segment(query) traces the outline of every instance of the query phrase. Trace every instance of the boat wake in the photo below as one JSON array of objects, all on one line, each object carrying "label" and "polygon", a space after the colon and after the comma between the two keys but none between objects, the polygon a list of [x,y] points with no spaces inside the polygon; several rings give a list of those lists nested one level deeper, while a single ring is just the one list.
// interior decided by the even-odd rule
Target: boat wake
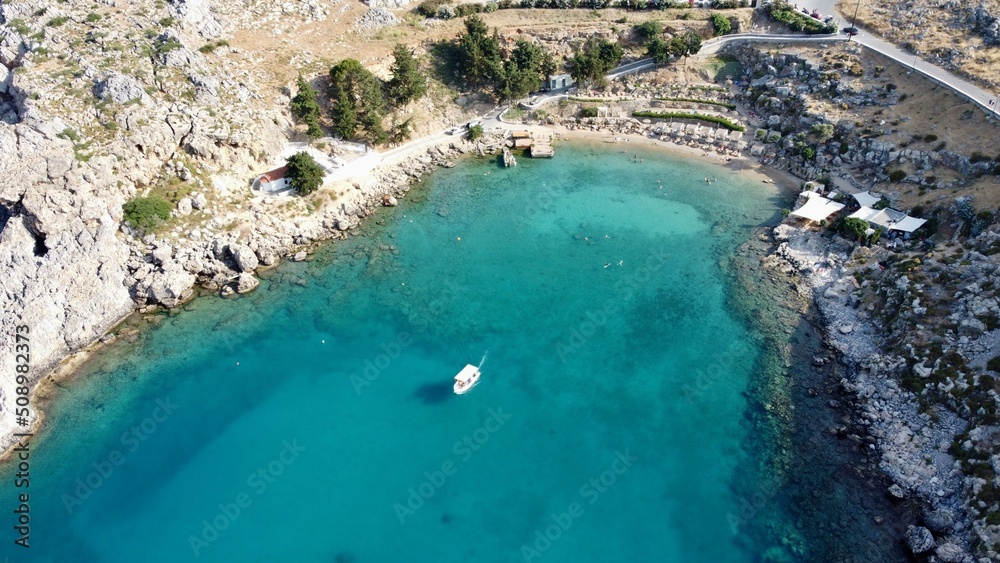
[{"label": "boat wake", "polygon": [[481,369],[483,365],[484,365],[488,355],[488,349],[482,358],[478,366],[479,369]]}]

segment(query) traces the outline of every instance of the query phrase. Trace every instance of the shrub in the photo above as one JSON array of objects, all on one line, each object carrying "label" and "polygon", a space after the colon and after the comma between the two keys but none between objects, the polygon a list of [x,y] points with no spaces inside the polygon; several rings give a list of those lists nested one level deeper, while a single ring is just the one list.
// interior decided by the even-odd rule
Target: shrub
[{"label": "shrub", "polygon": [[[455,7],[454,11],[455,17],[464,17],[475,13],[479,13],[483,11],[483,5],[476,3],[467,3],[465,4],[461,4]],[[440,13],[440,7],[439,10]]]},{"label": "shrub", "polygon": [[416,13],[425,17],[430,18],[436,17],[439,7],[445,4],[446,0],[425,0],[418,5],[415,9]]},{"label": "shrub", "polygon": [[936,141],[938,138],[938,136],[934,134],[928,134],[923,137],[924,142],[930,143]]},{"label": "shrub", "polygon": [[157,196],[149,197],[136,197],[123,204],[124,220],[137,229],[143,232],[151,231],[170,218],[172,206],[167,200]]},{"label": "shrub", "polygon": [[821,141],[826,141],[833,137],[835,128],[833,124],[825,123],[816,123],[811,126],[811,133],[817,137]]},{"label": "shrub", "polygon": [[719,13],[711,13],[711,19],[716,35],[725,35],[731,32],[732,27],[728,18]]},{"label": "shrub", "polygon": [[52,27],[57,27],[61,26],[67,22],[69,18],[65,16],[60,16],[53,18],[48,21],[47,26]]},{"label": "shrub", "polygon": [[992,159],[981,152],[976,151],[971,154],[970,161],[972,163],[984,162],[988,162]]},{"label": "shrub", "polygon": [[992,371],[1000,373],[1000,356],[996,356],[987,362],[987,368]]},{"label": "shrub", "polygon": [[598,116],[598,111],[596,107],[582,107],[579,113],[579,117],[584,118],[594,118]]},{"label": "shrub", "polygon": [[469,128],[467,135],[468,139],[473,141],[478,139],[482,137],[484,133],[482,124],[476,124]]},{"label": "shrub", "polygon": [[317,190],[322,184],[325,173],[322,167],[315,161],[311,155],[305,152],[298,152],[287,159],[286,164],[287,168],[286,175],[289,185],[300,194],[308,194]]},{"label": "shrub", "polygon": [[454,18],[456,14],[455,9],[448,5],[442,5],[438,7],[436,14],[437,18],[445,20]]},{"label": "shrub", "polygon": [[647,41],[655,37],[661,36],[663,32],[663,26],[658,21],[650,20],[634,26],[634,31],[643,41]]},{"label": "shrub", "polygon": [[890,181],[897,183],[903,180],[907,175],[905,171],[900,169],[890,171],[889,176]]},{"label": "shrub", "polygon": [[100,20],[102,16],[100,14],[91,12],[93,13],[88,14],[86,18],[86,22],[90,23],[94,23]]},{"label": "shrub", "polygon": [[731,131],[745,131],[745,127],[722,117],[709,115],[705,115],[682,112],[663,112],[641,111],[636,111],[631,114],[635,117],[643,117],[663,119],[687,119],[698,120],[717,124]]},{"label": "shrub", "polygon": [[843,235],[856,241],[860,241],[864,238],[869,227],[868,223],[864,220],[859,218],[848,217],[843,219],[840,225],[840,231]]}]

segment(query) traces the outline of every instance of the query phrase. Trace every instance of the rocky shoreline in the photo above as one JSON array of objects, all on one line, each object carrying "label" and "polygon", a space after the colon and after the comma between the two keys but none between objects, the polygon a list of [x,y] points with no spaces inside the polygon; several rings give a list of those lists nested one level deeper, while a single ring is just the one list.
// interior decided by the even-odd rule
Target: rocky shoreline
[{"label": "rocky shoreline", "polygon": [[893,375],[899,367],[897,358],[883,354],[876,329],[859,306],[856,268],[872,266],[859,260],[859,255],[870,254],[870,250],[838,237],[831,238],[783,223],[774,229],[775,251],[765,262],[766,266],[797,278],[796,289],[813,303],[823,323],[824,341],[836,354],[847,373],[838,383],[853,400],[844,410],[850,422],[830,431],[839,435],[859,433],[871,439],[866,442],[869,453],[879,460],[879,469],[892,480],[885,493],[897,502],[907,499],[916,500],[923,508],[922,520],[909,525],[904,534],[907,546],[915,555],[933,553],[938,561],[951,562],[975,561],[970,552],[970,533],[976,525],[966,506],[963,474],[954,464],[947,452],[953,437],[965,428],[965,422],[953,414],[942,410],[935,418],[920,410],[911,393],[901,389]]}]

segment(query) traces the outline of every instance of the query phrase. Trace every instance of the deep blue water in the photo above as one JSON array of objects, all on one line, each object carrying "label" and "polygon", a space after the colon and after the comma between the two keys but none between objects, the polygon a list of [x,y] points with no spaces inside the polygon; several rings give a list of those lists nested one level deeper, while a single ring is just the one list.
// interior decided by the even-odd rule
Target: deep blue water
[{"label": "deep blue water", "polygon": [[[163,562],[194,561],[660,561],[753,561],[771,547],[735,533],[729,519],[741,509],[737,491],[752,489],[754,476],[742,471],[768,452],[747,434],[745,391],[759,362],[761,337],[727,305],[734,286],[725,266],[732,251],[780,209],[775,189],[709,164],[631,148],[626,156],[609,145],[563,144],[553,160],[520,159],[516,169],[500,169],[493,160],[470,160],[436,174],[395,208],[372,217],[355,238],[328,246],[307,263],[281,265],[254,294],[233,300],[202,298],[103,353],[53,402],[44,434],[33,451],[31,550],[12,551],[13,531],[3,522],[3,552],[18,561]],[[451,378],[467,363],[478,364],[486,354],[482,382],[464,397],[451,393]],[[0,483],[0,507],[14,506],[9,471]]]}]

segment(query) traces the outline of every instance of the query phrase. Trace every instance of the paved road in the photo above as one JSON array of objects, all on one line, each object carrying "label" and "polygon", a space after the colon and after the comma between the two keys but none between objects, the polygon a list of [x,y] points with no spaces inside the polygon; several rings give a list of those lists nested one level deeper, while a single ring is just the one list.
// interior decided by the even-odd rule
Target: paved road
[{"label": "paved road", "polygon": [[[988,103],[999,98],[995,95],[941,68],[931,64],[903,51],[891,43],[875,37],[859,26],[860,34],[850,39],[915,70],[966,97],[987,111],[999,116],[1000,100],[992,106]],[[325,182],[343,180],[369,172],[380,164],[398,161],[413,153],[455,138],[441,131],[412,141],[383,153],[372,152],[336,170],[327,176]],[[800,42],[843,42],[849,39],[842,35],[737,34],[712,39],[705,42],[699,54],[713,54],[729,43],[739,41],[793,43]],[[609,80],[656,66],[650,57],[619,66],[606,76]],[[480,118],[486,128],[510,129],[511,125],[502,122],[499,118],[503,110],[497,109]],[[837,13],[833,10],[838,0],[813,0],[803,6],[816,9],[824,16]],[[556,94],[538,98],[533,104],[524,104],[527,108],[534,109],[553,100],[568,97],[568,94]],[[840,28],[845,27],[850,19],[841,19]]]},{"label": "paved road", "polygon": [[[916,71],[966,97],[987,111],[996,114],[1000,109],[1000,101],[990,107],[989,102],[998,98],[997,94],[986,90],[940,67],[921,59],[913,54],[904,51],[895,45],[874,35],[863,27],[858,26],[860,33],[851,39],[868,48],[884,55]],[[855,12],[860,0],[843,0],[839,14],[836,8],[839,0],[806,0],[798,6],[818,10],[823,17],[830,15],[838,16],[840,23],[838,30],[851,25]]]}]

